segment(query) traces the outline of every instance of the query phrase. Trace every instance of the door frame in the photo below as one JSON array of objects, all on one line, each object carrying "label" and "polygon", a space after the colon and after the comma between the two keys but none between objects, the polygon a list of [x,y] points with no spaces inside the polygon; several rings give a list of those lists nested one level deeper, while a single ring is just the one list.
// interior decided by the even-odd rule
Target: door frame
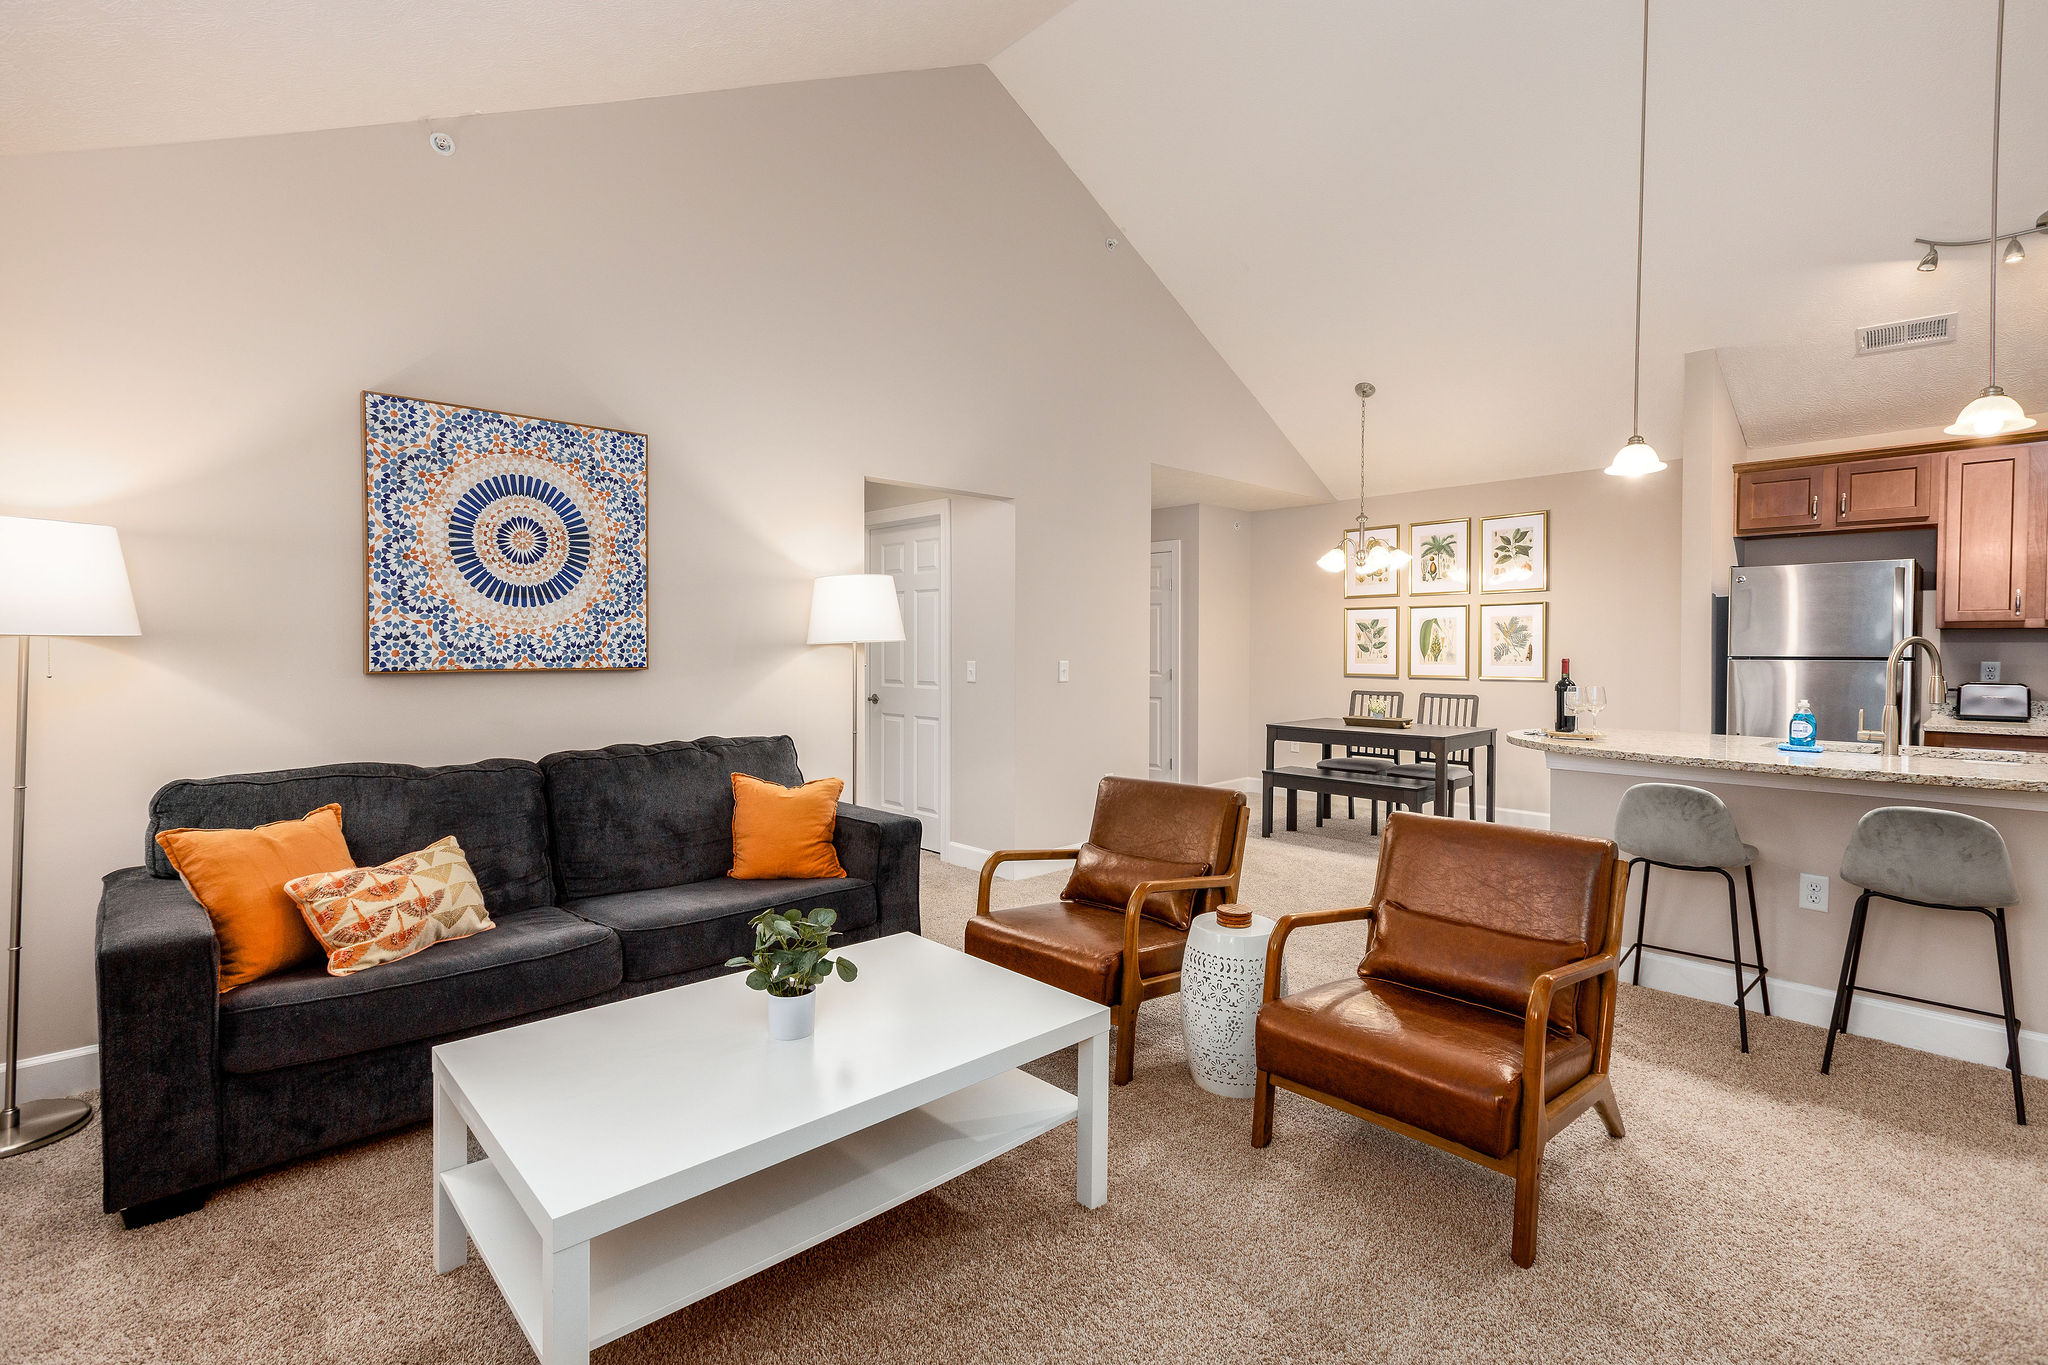
[{"label": "door frame", "polygon": [[1184,759],[1184,733],[1183,652],[1182,541],[1178,539],[1151,541],[1150,553],[1170,552],[1172,556],[1174,628],[1174,647],[1170,678],[1175,724],[1172,759],[1172,776],[1169,780],[1179,783],[1193,783],[1194,779],[1188,776]]},{"label": "door frame", "polygon": [[[952,671],[952,552],[950,532],[950,501],[944,498],[864,512],[862,571],[881,572],[871,562],[873,531],[937,518],[940,540],[940,663],[939,774],[937,850],[941,857],[951,845]],[[870,688],[872,646],[865,646],[860,666],[869,671],[862,676],[857,714],[855,762],[860,768],[864,790],[878,791],[879,774],[870,770],[866,701]]]}]

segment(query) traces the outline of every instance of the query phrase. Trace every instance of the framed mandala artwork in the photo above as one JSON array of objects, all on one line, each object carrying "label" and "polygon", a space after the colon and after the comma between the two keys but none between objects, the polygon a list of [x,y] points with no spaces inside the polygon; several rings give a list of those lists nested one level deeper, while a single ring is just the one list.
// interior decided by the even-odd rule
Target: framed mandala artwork
[{"label": "framed mandala artwork", "polygon": [[647,667],[647,443],[644,435],[364,391],[362,396],[366,502],[366,671],[370,673],[638,669]]}]

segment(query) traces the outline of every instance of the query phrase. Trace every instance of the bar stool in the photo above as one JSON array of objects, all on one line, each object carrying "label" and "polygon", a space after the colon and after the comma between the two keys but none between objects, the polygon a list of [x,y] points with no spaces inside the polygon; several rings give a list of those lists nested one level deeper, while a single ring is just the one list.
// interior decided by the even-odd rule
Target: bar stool
[{"label": "bar stool", "polygon": [[[1846,1031],[1854,993],[1859,992],[2001,1019],[2005,1025],[2017,1123],[2027,1124],[2017,1035],[2021,1026],[2014,1009],[2005,909],[2019,900],[2005,843],[1997,829],[1981,819],[1956,812],[1914,807],[1882,807],[1863,815],[1843,855],[1841,879],[1863,889],[1855,904],[1821,1070],[1829,1074],[1836,1035]],[[1998,959],[2003,1010],[1996,1012],[1859,986],[1857,977],[1869,903],[1875,898],[1926,907],[1979,913],[1991,920]]]},{"label": "bar stool", "polygon": [[[1745,998],[1751,989],[1759,989],[1764,1015],[1771,1014],[1753,878],[1757,850],[1740,839],[1731,813],[1718,797],[1702,789],[1679,784],[1642,783],[1625,791],[1616,817],[1615,840],[1630,857],[1628,872],[1643,864],[1642,891],[1635,942],[1622,959],[1635,956],[1632,984],[1639,984],[1644,947],[1730,965],[1735,969],[1740,1050],[1749,1052]],[[1733,958],[1644,943],[1650,874],[1652,866],[1681,871],[1716,873],[1727,881]],[[1755,963],[1743,962],[1735,882],[1732,873],[1736,867],[1744,871],[1756,959]],[[1751,968],[1756,975],[1744,985],[1743,968]]]}]

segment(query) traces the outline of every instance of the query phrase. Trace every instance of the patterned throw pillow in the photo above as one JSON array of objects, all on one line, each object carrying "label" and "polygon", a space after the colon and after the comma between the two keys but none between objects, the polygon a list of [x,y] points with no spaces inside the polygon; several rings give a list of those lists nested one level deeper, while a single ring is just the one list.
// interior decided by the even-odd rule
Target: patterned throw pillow
[{"label": "patterned throw pillow", "polygon": [[329,973],[340,977],[407,957],[437,942],[455,940],[496,927],[487,913],[478,881],[456,839],[452,836],[381,866],[303,876],[286,883],[284,889],[298,905],[307,925],[327,951]]}]

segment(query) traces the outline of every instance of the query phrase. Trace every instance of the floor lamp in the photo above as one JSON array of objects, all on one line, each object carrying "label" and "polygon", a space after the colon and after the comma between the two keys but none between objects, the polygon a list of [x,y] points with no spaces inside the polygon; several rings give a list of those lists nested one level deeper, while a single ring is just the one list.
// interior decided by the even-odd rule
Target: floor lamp
[{"label": "floor lamp", "polygon": [[76,1099],[17,1100],[23,882],[31,637],[38,636],[103,636],[140,634],[117,532],[113,527],[0,516],[0,635],[18,635],[18,652],[5,1040],[4,1099],[0,1099],[0,1158],[14,1156],[58,1140],[83,1127],[91,1116],[90,1106]]},{"label": "floor lamp", "polygon": [[[853,574],[819,577],[814,582],[808,641],[809,645],[846,644],[853,648],[852,777],[848,799],[850,804],[858,804],[858,775],[860,767],[859,722],[861,702],[861,645],[904,641],[905,637],[897,587],[893,576],[886,574]],[[878,702],[878,695],[870,694],[866,700],[871,704]]]}]

